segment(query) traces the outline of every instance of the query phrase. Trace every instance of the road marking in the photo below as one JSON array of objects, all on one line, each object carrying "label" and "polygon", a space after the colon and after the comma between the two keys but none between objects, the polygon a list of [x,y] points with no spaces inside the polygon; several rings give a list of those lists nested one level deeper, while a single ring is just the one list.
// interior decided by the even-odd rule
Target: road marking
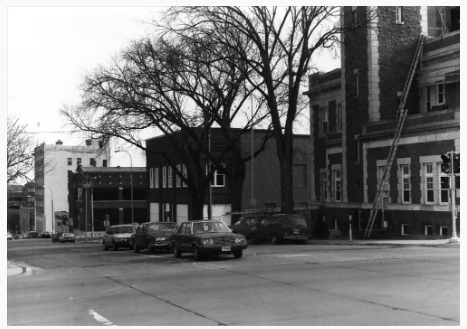
[{"label": "road marking", "polygon": [[112,326],[116,326],[113,323],[93,310],[89,310],[89,314],[93,316],[95,320],[104,324],[105,325]]}]

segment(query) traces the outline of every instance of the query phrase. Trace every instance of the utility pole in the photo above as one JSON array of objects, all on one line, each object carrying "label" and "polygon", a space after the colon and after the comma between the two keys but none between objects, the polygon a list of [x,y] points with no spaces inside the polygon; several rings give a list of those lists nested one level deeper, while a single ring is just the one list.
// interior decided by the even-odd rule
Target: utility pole
[{"label": "utility pole", "polygon": [[456,193],[455,178],[456,174],[454,172],[454,152],[450,151],[450,177],[451,197],[451,201],[452,223],[452,236],[450,240],[448,241],[451,243],[459,243],[460,241],[457,236],[456,221]]}]

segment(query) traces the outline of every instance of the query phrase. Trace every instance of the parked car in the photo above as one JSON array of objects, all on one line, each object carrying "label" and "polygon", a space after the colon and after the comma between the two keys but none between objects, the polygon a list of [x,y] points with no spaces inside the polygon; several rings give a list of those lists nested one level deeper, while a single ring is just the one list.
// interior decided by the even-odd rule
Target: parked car
[{"label": "parked car", "polygon": [[59,240],[63,234],[63,232],[58,232],[54,234],[53,234],[51,239],[52,243],[56,243],[60,241]]},{"label": "parked car", "polygon": [[13,237],[11,233],[7,231],[7,240],[13,240]]},{"label": "parked car", "polygon": [[246,239],[243,235],[231,232],[227,225],[221,221],[207,220],[202,220],[198,221],[191,221],[182,223],[175,233],[170,238],[171,245],[175,257],[178,258],[185,252],[192,253],[195,260],[200,260],[203,255],[208,255],[233,254],[235,258],[240,258],[247,247]]},{"label": "parked car", "polygon": [[242,216],[234,225],[229,226],[229,227],[232,231],[232,232],[241,234],[245,236],[247,240],[251,239],[251,233],[253,229],[257,227],[262,219],[269,216],[263,213],[264,214],[250,214]]},{"label": "parked car", "polygon": [[68,242],[73,243],[75,243],[75,237],[73,233],[63,233],[61,237],[59,238],[59,242],[62,243]]},{"label": "parked car", "polygon": [[139,225],[134,235],[133,242],[133,248],[135,252],[139,252],[142,249],[147,249],[148,252],[151,253],[156,249],[171,250],[171,247],[169,239],[170,237],[175,231],[177,227],[176,223],[172,222],[147,222]]},{"label": "parked car", "polygon": [[38,236],[38,238],[51,238],[51,236],[52,236],[50,232],[44,231],[45,232],[40,232]]},{"label": "parked car", "polygon": [[262,219],[258,226],[251,230],[251,239],[252,243],[258,243],[262,241],[271,241],[277,245],[283,241],[295,241],[305,243],[310,237],[310,230],[307,225],[305,218],[301,215],[291,214],[279,214],[266,217]]},{"label": "parked car", "polygon": [[37,231],[28,231],[26,235],[27,240],[28,239],[33,238],[37,238],[38,236],[38,235]]},{"label": "parked car", "polygon": [[112,247],[112,250],[117,251],[120,247],[127,248],[132,248],[133,235],[136,230],[134,225],[130,224],[124,224],[120,225],[115,225],[108,227],[103,237],[102,242],[104,250],[108,250],[109,247]]}]

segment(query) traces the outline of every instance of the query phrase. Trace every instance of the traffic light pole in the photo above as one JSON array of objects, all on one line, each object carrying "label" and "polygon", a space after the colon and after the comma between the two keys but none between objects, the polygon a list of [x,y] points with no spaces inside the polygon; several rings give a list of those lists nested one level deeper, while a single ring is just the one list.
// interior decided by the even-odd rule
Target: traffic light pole
[{"label": "traffic light pole", "polygon": [[452,236],[450,240],[448,241],[451,243],[459,243],[460,241],[458,237],[457,238],[456,217],[456,199],[455,194],[456,194],[455,190],[456,188],[455,183],[454,162],[454,152],[450,150],[450,160],[451,158],[450,165],[450,180],[451,194],[452,226]]}]

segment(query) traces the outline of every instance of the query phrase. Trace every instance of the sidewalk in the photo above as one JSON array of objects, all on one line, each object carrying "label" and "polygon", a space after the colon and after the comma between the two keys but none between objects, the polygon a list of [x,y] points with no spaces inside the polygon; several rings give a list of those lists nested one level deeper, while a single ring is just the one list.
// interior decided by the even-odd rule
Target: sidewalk
[{"label": "sidewalk", "polygon": [[347,239],[327,239],[325,240],[309,240],[306,244],[319,245],[396,245],[403,246],[401,245],[412,246],[445,246],[460,247],[460,243],[450,243],[449,241],[450,239],[423,240],[370,240],[372,239],[364,240],[354,240],[350,241]]}]

